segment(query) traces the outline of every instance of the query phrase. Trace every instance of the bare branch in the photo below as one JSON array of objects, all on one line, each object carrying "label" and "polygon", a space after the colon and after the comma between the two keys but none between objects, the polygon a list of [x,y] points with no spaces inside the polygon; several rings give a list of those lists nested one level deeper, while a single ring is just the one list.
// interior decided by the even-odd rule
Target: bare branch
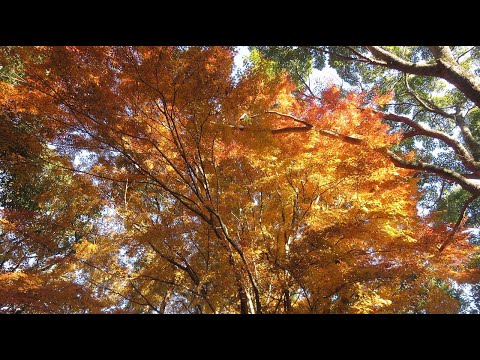
[{"label": "bare branch", "polygon": [[459,59],[468,53],[472,51],[475,47],[476,46],[472,46],[472,47],[458,56],[457,56],[456,60],[458,64],[459,63]]},{"label": "bare branch", "polygon": [[422,107],[428,111],[432,112],[445,117],[448,118],[452,119],[454,118],[454,114],[450,114],[448,113],[431,102],[420,98],[410,86],[408,82],[408,76],[409,75],[405,74],[405,83],[407,90],[417,101]]},{"label": "bare branch", "polygon": [[390,113],[382,114],[383,119],[403,123],[413,128],[415,131],[407,134],[406,138],[418,135],[422,135],[437,139],[443,142],[453,149],[460,158],[465,167],[474,172],[480,170],[480,162],[477,162],[469,151],[459,142],[454,138],[445,133],[436,130],[430,129],[406,117]]},{"label": "bare branch", "polygon": [[379,65],[412,74],[424,76],[438,76],[438,68],[436,64],[423,64],[413,63],[405,60],[379,46],[367,46],[367,49],[377,58],[385,62],[377,64]]},{"label": "bare branch", "polygon": [[358,51],[354,48],[351,46],[347,46],[348,49],[352,52],[358,56],[362,59],[363,59],[363,62],[369,62],[367,63],[383,66],[387,65],[385,61],[380,61]]},{"label": "bare branch", "polygon": [[139,294],[144,301],[145,299],[145,301],[149,307],[157,313],[161,313],[159,309],[152,304],[149,300],[135,285],[131,280],[130,283],[135,292]]},{"label": "bare branch", "polygon": [[472,194],[466,201],[460,211],[459,217],[455,225],[445,241],[442,244],[439,248],[439,252],[442,252],[448,244],[449,244],[453,241],[453,237],[460,227],[465,220],[465,214],[470,204],[480,196],[477,192],[476,194]]},{"label": "bare branch", "polygon": [[474,157],[477,162],[480,157],[480,145],[471,132],[468,126],[466,125],[464,115],[463,117],[458,111],[454,118],[455,124],[459,127],[463,139],[466,145],[470,150]]},{"label": "bare branch", "polygon": [[440,176],[446,179],[454,182],[460,185],[463,189],[472,193],[477,193],[480,191],[480,187],[465,177],[461,174],[455,171],[421,161],[414,161],[410,162],[402,158],[391,150],[387,150],[387,154],[395,165],[399,167],[409,169],[432,173]]},{"label": "bare branch", "polygon": [[[276,111],[272,110],[268,110],[263,113],[270,114],[275,114],[279,116],[288,118],[293,120],[294,121],[302,124],[309,128],[311,128],[313,125],[310,123],[306,121],[300,119],[292,115],[283,113]],[[261,114],[251,115],[252,118],[261,116]]]},{"label": "bare branch", "polygon": [[351,57],[337,53],[337,52],[327,50],[323,48],[320,49],[316,48],[315,49],[316,51],[320,51],[327,54],[332,55],[346,61],[357,61],[367,63],[369,63],[373,61],[371,60],[375,61],[376,60],[365,59],[363,54],[359,57]]}]

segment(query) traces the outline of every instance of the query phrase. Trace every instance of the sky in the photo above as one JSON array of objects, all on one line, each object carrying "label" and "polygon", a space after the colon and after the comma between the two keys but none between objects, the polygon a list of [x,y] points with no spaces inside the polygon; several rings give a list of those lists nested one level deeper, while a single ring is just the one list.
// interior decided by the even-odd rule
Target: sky
[{"label": "sky", "polygon": [[[317,69],[313,69],[312,73],[309,77],[310,84],[314,84],[318,82],[333,84],[344,87],[348,88],[348,84],[344,83],[340,78],[335,69],[332,68],[327,65],[321,71]],[[247,46],[239,46],[237,48],[238,52],[234,59],[234,68],[233,73],[243,68],[245,59],[249,56],[250,52]]]}]

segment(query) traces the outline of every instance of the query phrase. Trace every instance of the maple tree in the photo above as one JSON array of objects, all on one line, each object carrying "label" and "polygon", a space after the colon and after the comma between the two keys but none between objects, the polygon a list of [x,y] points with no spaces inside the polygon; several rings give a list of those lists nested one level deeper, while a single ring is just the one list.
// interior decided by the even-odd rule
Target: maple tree
[{"label": "maple tree", "polygon": [[[389,152],[403,137],[383,122],[377,108],[387,102],[390,96],[376,96],[365,105],[367,93],[351,93],[345,96],[334,86],[324,89],[320,97],[300,93],[286,74],[272,75],[262,60],[233,77],[233,50],[221,47],[19,47],[1,49],[1,62],[18,64],[0,97],[1,128],[7,140],[0,150],[7,160],[2,170],[9,181],[1,215],[2,253],[0,311],[53,312],[252,313],[350,313],[457,312],[458,305],[451,288],[452,281],[471,282],[480,278],[476,265],[476,248],[462,231],[450,233],[447,224],[437,225],[434,216],[422,218],[416,214],[419,196],[414,170],[395,166]],[[13,191],[22,192],[28,187],[32,188],[28,203],[16,203]],[[12,144],[23,144],[29,151],[22,153]],[[32,123],[34,132],[20,127]]]},{"label": "maple tree", "polygon": [[[24,312],[82,312],[88,309],[87,303],[93,308],[99,303],[89,295],[89,290],[69,280],[65,269],[72,253],[71,245],[80,232],[92,227],[92,209],[99,200],[91,197],[92,207],[85,198],[76,196],[77,187],[87,188],[92,186],[78,176],[55,167],[58,160],[54,153],[47,147],[45,129],[38,124],[37,119],[26,114],[13,113],[8,107],[2,107],[0,130],[2,141],[0,148],[1,157],[0,170],[0,258],[1,279],[0,302],[3,311],[19,313]],[[4,89],[4,94],[11,89]]]},{"label": "maple tree", "polygon": [[[479,155],[478,108],[480,96],[478,69],[480,62],[479,48],[475,46],[295,46],[283,47],[256,47],[255,52],[260,52],[272,61],[271,66],[273,71],[288,70],[309,93],[308,76],[313,68],[324,69],[328,64],[348,86],[368,91],[375,89],[384,93],[394,91],[394,96],[382,109],[383,118],[393,127],[403,132],[403,139],[391,156],[397,165],[418,170],[423,191],[421,206],[434,211],[443,210],[443,220],[457,223],[468,213],[467,225],[479,227]],[[413,149],[417,155],[409,160],[402,156]]]}]

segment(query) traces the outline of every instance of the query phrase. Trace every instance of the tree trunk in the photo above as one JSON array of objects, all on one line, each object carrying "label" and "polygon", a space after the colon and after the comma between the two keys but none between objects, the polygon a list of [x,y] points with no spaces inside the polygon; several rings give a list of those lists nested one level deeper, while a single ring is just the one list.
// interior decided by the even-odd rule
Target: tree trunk
[{"label": "tree trunk", "polygon": [[240,302],[240,313],[243,314],[248,314],[248,300],[244,289],[240,286],[238,289],[239,296]]},{"label": "tree trunk", "polygon": [[284,292],[284,312],[287,313],[291,313],[292,306],[291,305],[291,299],[289,289],[285,289]]}]

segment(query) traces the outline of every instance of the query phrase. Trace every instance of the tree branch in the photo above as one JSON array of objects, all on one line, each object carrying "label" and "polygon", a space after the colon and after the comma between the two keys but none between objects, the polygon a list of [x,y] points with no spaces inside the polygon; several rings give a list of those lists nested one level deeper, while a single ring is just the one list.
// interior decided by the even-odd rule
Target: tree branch
[{"label": "tree branch", "polygon": [[480,162],[477,162],[469,151],[460,143],[454,138],[445,133],[436,130],[430,129],[406,117],[390,113],[382,114],[383,119],[403,123],[413,128],[415,131],[406,134],[406,138],[418,135],[422,135],[437,139],[443,142],[453,149],[460,159],[466,168],[474,172],[479,171],[480,167]]},{"label": "tree branch", "polygon": [[475,103],[480,108],[480,77],[471,71],[463,67],[457,62],[448,46],[431,46],[430,49],[437,63],[436,68],[437,69],[434,75],[443,78],[453,85],[465,95],[469,99]]},{"label": "tree branch", "polygon": [[276,135],[286,133],[303,132],[307,132],[311,130],[311,127],[287,127],[283,128],[275,129],[270,130],[271,134]]},{"label": "tree branch", "polygon": [[476,47],[474,46],[471,47],[467,50],[458,56],[456,58],[457,63],[459,63],[460,58],[462,57],[473,50]]},{"label": "tree branch", "polygon": [[380,61],[358,51],[354,48],[351,46],[347,46],[348,49],[355,54],[361,58],[361,59],[363,59],[358,61],[369,62],[367,63],[383,66],[387,65],[385,61]]},{"label": "tree branch", "polygon": [[395,165],[399,167],[409,169],[432,173],[440,176],[446,179],[458,184],[465,190],[471,193],[478,193],[480,190],[480,186],[474,183],[465,177],[461,174],[455,171],[421,161],[415,161],[409,162],[399,156],[392,151],[387,149],[387,154]]},{"label": "tree branch", "polygon": [[471,203],[479,197],[478,193],[474,194],[472,194],[466,201],[463,206],[460,212],[459,217],[454,227],[451,232],[446,239],[439,248],[439,252],[443,251],[447,245],[451,243],[455,234],[464,221],[466,211]]},{"label": "tree branch", "polygon": [[146,302],[149,307],[157,313],[159,314],[161,313],[159,309],[151,303],[147,297],[137,288],[133,282],[134,281],[130,281],[130,284],[135,291],[135,292],[139,294],[144,301]]},{"label": "tree branch", "polygon": [[407,90],[423,108],[429,111],[437,114],[447,118],[454,119],[454,114],[450,114],[445,111],[434,104],[431,102],[429,100],[427,105],[427,100],[421,99],[410,86],[408,82],[408,76],[409,75],[405,74],[405,83]]},{"label": "tree branch", "polygon": [[454,117],[455,124],[459,127],[462,137],[466,145],[470,150],[470,151],[477,162],[480,158],[480,145],[477,141],[473,136],[469,128],[465,123],[464,117],[458,112]]},{"label": "tree branch", "polygon": [[367,46],[367,49],[377,58],[385,62],[383,63],[378,63],[378,65],[412,74],[424,76],[434,76],[438,75],[438,69],[437,64],[422,64],[412,63],[403,59],[379,46]]},{"label": "tree branch", "polygon": [[[309,128],[313,127],[314,126],[310,123],[306,121],[300,119],[292,115],[283,113],[276,111],[272,110],[268,110],[263,113],[270,114],[274,114],[279,116],[288,118],[294,121],[302,124]],[[256,115],[252,115],[251,118],[258,117],[262,115],[260,114],[254,114]]]}]

